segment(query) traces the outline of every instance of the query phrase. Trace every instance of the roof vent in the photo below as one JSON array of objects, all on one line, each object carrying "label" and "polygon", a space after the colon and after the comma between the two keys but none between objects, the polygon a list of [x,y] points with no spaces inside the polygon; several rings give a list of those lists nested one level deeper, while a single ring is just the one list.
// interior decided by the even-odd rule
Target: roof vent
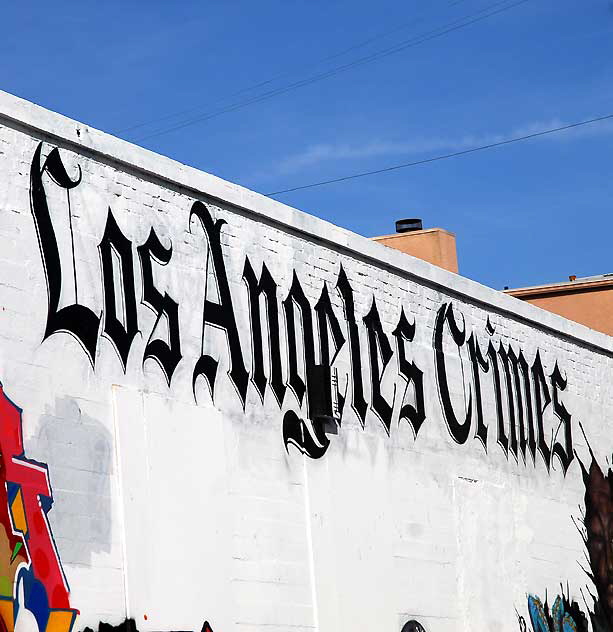
[{"label": "roof vent", "polygon": [[422,220],[418,218],[409,218],[405,219],[397,220],[395,224],[396,228],[396,233],[401,233],[417,231],[423,229]]}]

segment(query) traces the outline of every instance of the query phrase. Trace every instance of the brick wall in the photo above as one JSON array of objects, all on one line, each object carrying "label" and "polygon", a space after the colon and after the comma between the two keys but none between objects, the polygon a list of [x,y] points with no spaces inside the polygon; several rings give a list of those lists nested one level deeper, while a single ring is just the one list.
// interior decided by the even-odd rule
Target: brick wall
[{"label": "brick wall", "polygon": [[[412,619],[429,631],[517,630],[516,610],[528,620],[527,594],[556,596],[561,581],[575,599],[589,582],[580,566],[585,547],[572,519],[580,520],[585,488],[575,450],[587,466],[591,459],[579,421],[603,470],[610,451],[612,339],[249,191],[128,144],[3,93],[0,97],[0,377],[7,399],[22,410],[23,459],[47,464],[54,505],[45,511],[58,559],[39,559],[27,536],[15,529],[16,508],[5,509],[4,524],[23,545],[21,566],[6,566],[13,593],[5,595],[9,624],[19,602],[22,614],[47,608],[36,620],[39,627],[81,628],[133,617],[140,630],[199,630],[206,619],[215,631],[399,630]],[[50,564],[63,570],[74,616],[59,620],[44,570]],[[332,392],[334,422],[320,423],[327,392]],[[30,591],[37,581],[47,593],[47,603]],[[329,365],[338,382],[338,393],[323,371]],[[27,488],[27,481],[9,479],[8,489]]]}]

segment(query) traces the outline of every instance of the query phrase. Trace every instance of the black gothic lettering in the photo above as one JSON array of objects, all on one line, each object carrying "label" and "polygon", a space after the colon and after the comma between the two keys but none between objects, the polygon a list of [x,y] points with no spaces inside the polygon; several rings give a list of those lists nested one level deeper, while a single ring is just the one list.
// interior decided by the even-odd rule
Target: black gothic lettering
[{"label": "black gothic lettering", "polygon": [[[345,339],[340,324],[336,315],[333,310],[326,283],[324,283],[320,297],[315,306],[315,310],[317,317],[318,329],[320,348],[320,364],[325,367],[331,367],[339,352],[345,343]],[[330,383],[325,386],[330,390],[334,387],[337,406],[337,412],[339,419],[339,423],[344,408],[345,396],[340,393],[337,379],[334,384]],[[329,330],[332,334],[333,352],[332,357],[330,354],[330,347]],[[332,383],[331,371],[327,371],[328,379]]]},{"label": "black gothic lettering", "polygon": [[453,439],[460,444],[465,443],[469,435],[472,415],[472,395],[470,391],[466,414],[463,422],[459,422],[454,411],[450,395],[443,343],[443,338],[446,322],[453,340],[458,347],[458,351],[465,341],[466,333],[465,328],[461,329],[457,326],[453,312],[452,305],[446,303],[441,306],[437,313],[434,335],[435,365],[439,394],[447,427]]},{"label": "black gothic lettering", "polygon": [[482,444],[485,451],[487,454],[487,444],[488,428],[484,421],[482,399],[480,372],[488,373],[489,369],[489,364],[488,359],[484,358],[478,341],[473,332],[467,340],[472,371],[474,390],[475,388],[475,405],[477,426],[475,436]]},{"label": "black gothic lettering", "polygon": [[[564,425],[564,446],[556,439],[551,453],[558,458],[562,466],[564,475],[565,475],[574,457],[572,437],[571,418],[570,414],[560,399],[560,391],[564,391],[567,386],[567,381],[562,375],[556,362],[551,378],[553,397],[553,406],[554,412],[560,421],[560,425]],[[556,438],[558,433],[556,431]]]},{"label": "black gothic lettering", "polygon": [[[129,353],[134,337],[138,331],[133,265],[132,244],[123,234],[119,228],[109,207],[105,229],[99,248],[102,270],[104,297],[104,334],[109,338],[117,352],[125,372]],[[118,258],[120,269],[119,277],[122,296],[122,301],[118,304],[115,289],[115,273],[113,263],[113,252]],[[118,309],[124,312],[118,315]]]},{"label": "black gothic lettering", "polygon": [[[518,410],[525,413],[525,425],[524,420],[520,415],[520,449],[524,455],[526,444],[535,465],[536,459],[536,445],[531,388],[530,369],[527,361],[521,349],[517,359],[517,365],[513,364],[515,374],[516,390],[518,394]],[[522,392],[520,381],[523,388],[523,392],[525,400],[522,406],[519,399]],[[513,363],[514,353],[510,358]],[[527,437],[524,428],[524,424],[527,431]]]},{"label": "black gothic lettering", "polygon": [[[534,437],[532,417],[531,402],[530,383],[528,377],[528,367],[522,352],[517,355],[509,345],[507,356],[512,370],[515,396],[515,409],[517,413],[517,425],[519,429],[519,453],[521,454],[524,464],[526,463],[526,449],[528,442],[526,423],[527,422],[532,430],[532,437]],[[525,399],[522,395],[522,377],[524,377],[523,384],[523,390],[525,394]],[[526,417],[524,417],[524,410],[526,410]]]},{"label": "black gothic lettering", "polygon": [[356,322],[353,295],[353,291],[345,272],[341,265],[336,286],[344,305],[345,319],[347,323],[351,368],[352,394],[352,407],[356,413],[363,428],[364,428],[367,408],[367,403],[364,398],[361,355],[358,326]]},{"label": "black gothic lettering", "polygon": [[[142,292],[142,303],[154,312],[156,319],[144,351],[143,363],[148,359],[155,360],[163,372],[169,387],[176,368],[182,357],[178,315],[178,304],[165,291],[164,295],[155,287],[152,269],[152,260],[163,266],[169,264],[172,254],[172,245],[165,249],[152,227],[146,242],[137,248],[141,270],[143,287]],[[165,316],[168,330],[169,343],[159,338],[152,339],[162,316]]]},{"label": "black gothic lettering", "polygon": [[502,343],[500,343],[498,352],[502,362],[503,372],[505,379],[507,398],[509,422],[509,450],[514,457],[518,462],[518,445],[516,423],[514,398],[510,362],[508,355],[504,348]]},{"label": "black gothic lettering", "polygon": [[488,342],[488,349],[487,354],[492,371],[492,375],[494,388],[497,420],[497,441],[504,453],[506,459],[508,456],[508,439],[504,425],[504,416],[502,400],[502,393],[500,373],[496,350],[491,340]]},{"label": "black gothic lettering", "polygon": [[[209,301],[206,296],[206,281],[203,311],[203,330],[202,335],[204,341],[204,330],[207,324],[225,331],[228,346],[231,367],[228,374],[237,391],[243,407],[245,406],[249,375],[245,368],[234,312],[220,241],[220,233],[225,221],[221,220],[214,221],[205,204],[197,200],[193,205],[190,214],[189,220],[195,217],[199,220],[205,232],[212,261],[212,268],[220,299],[219,303]],[[192,382],[195,397],[195,385],[198,377],[203,376],[207,382],[213,396],[218,365],[218,361],[206,354],[202,348],[202,353],[194,368]],[[204,274],[208,275],[208,264]]]},{"label": "black gothic lettering", "polygon": [[264,295],[266,306],[266,315],[269,355],[270,353],[270,386],[280,408],[284,399],[286,387],[283,381],[281,359],[279,319],[278,313],[277,286],[266,265],[262,263],[262,272],[258,281],[248,258],[246,258],[244,268],[243,275],[248,291],[252,344],[252,380],[263,402],[268,379],[264,370],[264,359],[262,333],[263,326],[261,318],[260,301],[260,295]]},{"label": "black gothic lettering", "polygon": [[[346,332],[334,311],[326,282],[313,309],[294,270],[290,290],[282,304],[286,325],[288,366],[285,372],[282,362],[278,285],[263,262],[259,279],[246,256],[242,276],[247,288],[251,334],[251,378],[263,404],[268,386],[283,409],[288,385],[295,394],[299,407],[284,413],[282,424],[284,446],[293,445],[310,458],[321,458],[331,445],[327,434],[337,434],[350,382],[352,406],[363,428],[367,415],[359,329],[352,286],[341,264],[336,285],[343,307],[347,327]],[[435,370],[443,416],[452,439],[460,445],[468,441],[475,411],[475,436],[488,451],[488,433],[493,420],[484,419],[483,374],[491,374],[496,410],[497,440],[505,455],[526,461],[529,452],[535,465],[538,450],[550,473],[556,456],[565,476],[574,458],[571,415],[561,399],[568,385],[556,361],[552,374],[546,377],[539,350],[530,366],[523,353],[494,340],[495,329],[487,316],[487,347],[468,329],[461,315],[455,316],[451,302],[440,305],[436,316],[433,339]],[[34,153],[30,173],[30,202],[47,286],[48,306],[43,341],[58,332],[71,334],[82,346],[94,368],[100,325],[117,352],[125,372],[138,326],[133,243],[122,233],[109,207],[104,233],[98,247],[101,265],[104,310],[99,314],[79,302],[70,192],[82,182],[81,167],[72,180],[56,147],[43,159],[41,142]],[[245,409],[249,378],[245,365],[221,242],[222,219],[215,220],[205,203],[196,200],[190,209],[189,224],[197,217],[207,240],[203,303],[202,346],[191,377],[194,394],[197,378],[203,376],[213,397],[220,359],[205,353],[204,339],[207,325],[225,332],[230,378]],[[182,356],[178,304],[167,292],[163,293],[154,285],[153,262],[166,267],[173,256],[172,243],[166,248],[152,228],[145,243],[137,248],[142,279],[142,304],[153,311],[156,317],[143,353],[143,365],[148,358],[158,363],[169,387]],[[396,384],[386,396],[382,388],[386,369],[395,353],[373,297],[369,312],[363,317],[369,356],[371,407],[389,435],[396,397]],[[415,340],[415,322],[409,324],[403,308],[393,333],[398,360],[398,376],[405,380],[397,421],[407,420],[416,438],[426,418],[423,371],[409,359],[408,344]],[[73,264],[63,265],[47,196],[56,187],[65,191],[70,234],[65,235]],[[340,394],[335,363],[347,341],[351,374],[346,376],[345,392]],[[459,360],[457,389],[451,387],[448,371],[452,363],[445,350]],[[557,420],[549,438],[545,436],[544,417],[550,403]],[[210,277],[216,282],[217,298],[209,301],[206,284]],[[167,338],[160,333],[159,324],[164,316],[168,332]],[[464,394],[464,405],[455,399],[456,393]],[[472,376],[464,375],[469,359]],[[406,402],[408,388],[412,387],[412,397]],[[316,317],[318,341],[314,341]],[[70,303],[60,309],[60,301]]]},{"label": "black gothic lettering", "polygon": [[[398,357],[398,374],[405,379],[406,383],[400,409],[399,422],[405,418],[412,427],[415,438],[426,418],[423,378],[423,373],[414,362],[409,362],[406,356],[405,341],[412,342],[415,334],[415,322],[409,323],[402,307],[400,318],[393,335],[396,339],[396,346]],[[405,403],[406,391],[412,383],[414,391],[415,405]]]},{"label": "black gothic lettering", "polygon": [[[307,394],[307,412],[314,401],[320,394],[316,393],[312,383],[309,379],[315,365],[314,337],[311,307],[305,295],[296,273],[294,272],[291,288],[283,304],[286,324],[288,357],[288,383],[295,395],[300,405],[302,405],[305,393]],[[300,376],[298,369],[298,344],[295,319],[295,307],[299,308],[302,324],[303,363],[305,382]]]},{"label": "black gothic lettering", "polygon": [[[371,375],[372,409],[380,419],[388,435],[390,434],[391,421],[395,396],[395,386],[391,405],[381,393],[381,384],[385,370],[393,355],[392,349],[388,339],[383,330],[376,304],[374,297],[369,313],[363,318],[367,333]],[[379,364],[379,357],[381,361],[381,368]]]},{"label": "black gothic lettering", "polygon": [[67,281],[66,275],[63,274],[56,236],[50,215],[42,176],[46,171],[58,186],[66,190],[70,224],[72,232],[72,219],[70,207],[70,190],[81,183],[81,169],[76,180],[71,180],[66,171],[57,148],[51,151],[41,166],[42,143],[40,143],[35,152],[31,166],[30,181],[31,210],[34,220],[47,284],[48,302],[47,320],[43,340],[58,332],[70,333],[81,344],[93,367],[95,363],[100,317],[87,307],[78,303],[78,298],[73,242],[73,267],[71,274],[74,282],[75,296],[75,303],[58,309],[63,286]]},{"label": "black gothic lettering", "polygon": [[551,460],[551,453],[550,448],[545,439],[543,423],[543,415],[546,408],[551,403],[551,399],[539,351],[537,351],[534,362],[531,369],[534,386],[535,403],[537,426],[537,448],[541,455],[545,463],[547,469],[549,472]]},{"label": "black gothic lettering", "polygon": [[283,421],[283,440],[287,450],[289,445],[291,444],[298,448],[302,453],[313,459],[319,459],[325,454],[329,446],[330,441],[323,431],[322,425],[313,423],[311,427],[293,411],[290,410],[285,413]]}]

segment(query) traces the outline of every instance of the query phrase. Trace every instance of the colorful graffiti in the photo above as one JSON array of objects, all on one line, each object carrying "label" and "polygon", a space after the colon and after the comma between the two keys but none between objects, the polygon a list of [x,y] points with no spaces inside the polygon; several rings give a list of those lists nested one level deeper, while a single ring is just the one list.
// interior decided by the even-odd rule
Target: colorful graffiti
[{"label": "colorful graffiti", "polygon": [[78,611],[70,607],[69,588],[60,563],[47,518],[53,499],[46,465],[27,458],[24,452],[21,411],[6,395],[0,384],[0,632],[12,632],[16,628],[36,629],[40,632],[71,632]]},{"label": "colorful graffiti", "polygon": [[[544,605],[538,596],[528,595],[528,610],[533,632],[588,632],[588,626],[586,616],[580,609],[578,604],[562,593],[556,597],[553,605],[550,609],[546,598]],[[527,628],[525,618],[518,614],[520,632],[526,632]]]}]

